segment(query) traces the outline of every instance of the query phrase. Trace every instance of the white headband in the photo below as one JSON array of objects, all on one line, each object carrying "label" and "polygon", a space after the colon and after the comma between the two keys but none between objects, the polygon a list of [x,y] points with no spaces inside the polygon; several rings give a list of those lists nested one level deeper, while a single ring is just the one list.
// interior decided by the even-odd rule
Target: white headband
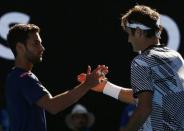
[{"label": "white headband", "polygon": [[[143,30],[150,30],[151,28],[142,24],[138,23],[133,23],[131,24],[127,22],[126,26],[130,28],[135,28],[133,29],[138,28],[139,28]],[[157,38],[160,38],[161,32],[159,31],[155,33],[155,34]],[[160,22],[160,17],[159,17],[156,23],[156,24],[159,28]]]},{"label": "white headband", "polygon": [[[147,30],[151,29],[151,28],[140,23],[131,23],[131,24],[127,22],[126,26],[130,28],[137,28],[137,27],[143,30]],[[160,17],[159,17],[156,23],[156,24],[159,28],[160,24]]]},{"label": "white headband", "polygon": [[161,23],[160,17],[159,17],[156,23],[156,24],[158,27],[162,24]]},{"label": "white headband", "polygon": [[147,30],[151,29],[151,28],[139,23],[133,23],[131,24],[127,22],[126,26],[130,28],[137,28],[137,27],[143,30]]}]

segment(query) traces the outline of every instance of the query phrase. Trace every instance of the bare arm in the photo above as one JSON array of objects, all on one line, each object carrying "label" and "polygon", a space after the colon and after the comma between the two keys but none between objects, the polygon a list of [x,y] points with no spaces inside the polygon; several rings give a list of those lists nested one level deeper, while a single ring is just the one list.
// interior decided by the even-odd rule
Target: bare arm
[{"label": "bare arm", "polygon": [[[133,91],[132,89],[118,86],[110,82],[106,81],[106,79],[104,79],[104,81],[100,83],[96,86],[93,88],[92,89],[92,90],[97,92],[101,92],[106,93],[104,94],[109,95],[112,97],[118,98],[118,100],[119,100],[126,103],[131,104],[136,104],[137,102],[137,98],[136,100],[133,96]],[[86,74],[82,73],[79,75],[78,76],[78,81],[82,83],[83,82],[85,81]],[[104,88],[106,90],[105,88],[109,88],[108,89],[107,93],[106,91],[104,92]],[[110,94],[115,91],[117,93]],[[118,92],[116,91],[117,89],[121,91]],[[115,96],[112,95],[117,95],[117,97]]]},{"label": "bare arm", "polygon": [[60,94],[53,97],[50,95],[46,95],[42,97],[37,101],[37,105],[45,109],[49,112],[53,114],[55,114],[63,110],[71,105],[77,101],[89,91],[89,89],[94,87],[99,84],[99,78],[102,77],[98,72],[102,70],[106,72],[108,72],[108,67],[107,67],[104,65],[100,66],[99,66],[92,72],[91,73],[91,68],[89,65],[88,70],[86,75],[86,79],[85,82],[82,83],[73,89]]},{"label": "bare arm", "polygon": [[[152,92],[145,92],[141,93],[138,95],[138,99],[135,99],[133,96],[133,90],[128,88],[121,87],[106,81],[104,81],[93,88],[91,89],[97,92],[102,92],[105,94],[118,99],[119,100],[126,103],[133,104],[138,104],[136,109],[135,110],[126,127],[127,128],[121,129],[124,131],[135,131],[141,127],[144,123],[150,114],[152,110]],[[103,91],[106,90],[105,92]],[[80,75],[79,76],[80,78]]]},{"label": "bare arm", "polygon": [[122,102],[124,102],[130,104],[136,104],[136,100],[133,96],[133,90],[128,88],[123,88],[123,86],[119,94],[118,99],[119,100]]},{"label": "bare arm", "polygon": [[105,81],[92,88],[92,90],[93,90],[97,92],[103,92],[105,94],[115,98],[121,101],[122,102],[124,102],[130,104],[136,104],[137,101],[138,100],[133,97],[133,91],[132,89],[119,86],[116,85],[112,83]]},{"label": "bare arm", "polygon": [[62,111],[74,103],[78,101],[81,97],[85,95],[86,93],[90,88],[91,87],[85,84],[81,84],[79,85],[72,90],[68,91],[65,92],[57,95],[53,97],[50,95],[46,95],[39,99],[37,103],[37,105],[45,109],[49,112],[53,114],[55,114],[61,111]]},{"label": "bare arm", "polygon": [[144,92],[140,94],[139,95],[138,97],[139,101],[137,107],[134,112],[129,121],[126,127],[123,131],[135,131],[139,129],[144,123],[146,121],[152,110],[152,93],[150,92]]}]

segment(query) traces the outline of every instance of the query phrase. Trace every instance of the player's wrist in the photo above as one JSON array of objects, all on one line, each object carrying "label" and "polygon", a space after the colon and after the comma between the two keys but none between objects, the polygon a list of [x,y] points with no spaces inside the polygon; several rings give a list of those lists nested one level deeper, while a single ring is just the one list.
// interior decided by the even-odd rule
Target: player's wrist
[{"label": "player's wrist", "polygon": [[110,96],[116,99],[118,99],[120,91],[121,91],[121,87],[120,87],[109,82],[107,82],[103,90],[103,94],[109,95]]}]

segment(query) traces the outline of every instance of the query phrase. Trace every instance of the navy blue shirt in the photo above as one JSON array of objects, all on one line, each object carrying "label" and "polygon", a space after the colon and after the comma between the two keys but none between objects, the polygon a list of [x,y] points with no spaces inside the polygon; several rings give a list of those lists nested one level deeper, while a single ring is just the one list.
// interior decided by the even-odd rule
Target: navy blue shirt
[{"label": "navy blue shirt", "polygon": [[45,112],[43,109],[36,105],[36,102],[43,96],[49,93],[46,89],[40,82],[36,76],[31,72],[28,72],[20,68],[13,68],[9,74],[8,75],[6,81],[5,93],[6,97],[7,106],[10,118],[10,123],[11,131],[45,131],[47,130],[46,125]]}]

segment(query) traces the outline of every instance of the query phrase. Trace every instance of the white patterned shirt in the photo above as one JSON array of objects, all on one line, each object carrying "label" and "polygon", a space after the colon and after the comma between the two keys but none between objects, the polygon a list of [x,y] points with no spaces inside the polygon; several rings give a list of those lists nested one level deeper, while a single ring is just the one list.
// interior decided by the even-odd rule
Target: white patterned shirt
[{"label": "white patterned shirt", "polygon": [[137,97],[138,94],[146,91],[153,92],[152,105],[152,112],[143,126],[139,131],[184,131],[184,61],[179,53],[166,47],[156,47],[156,46],[146,50],[142,53],[135,57],[131,65],[131,85],[134,92],[134,96]]}]

